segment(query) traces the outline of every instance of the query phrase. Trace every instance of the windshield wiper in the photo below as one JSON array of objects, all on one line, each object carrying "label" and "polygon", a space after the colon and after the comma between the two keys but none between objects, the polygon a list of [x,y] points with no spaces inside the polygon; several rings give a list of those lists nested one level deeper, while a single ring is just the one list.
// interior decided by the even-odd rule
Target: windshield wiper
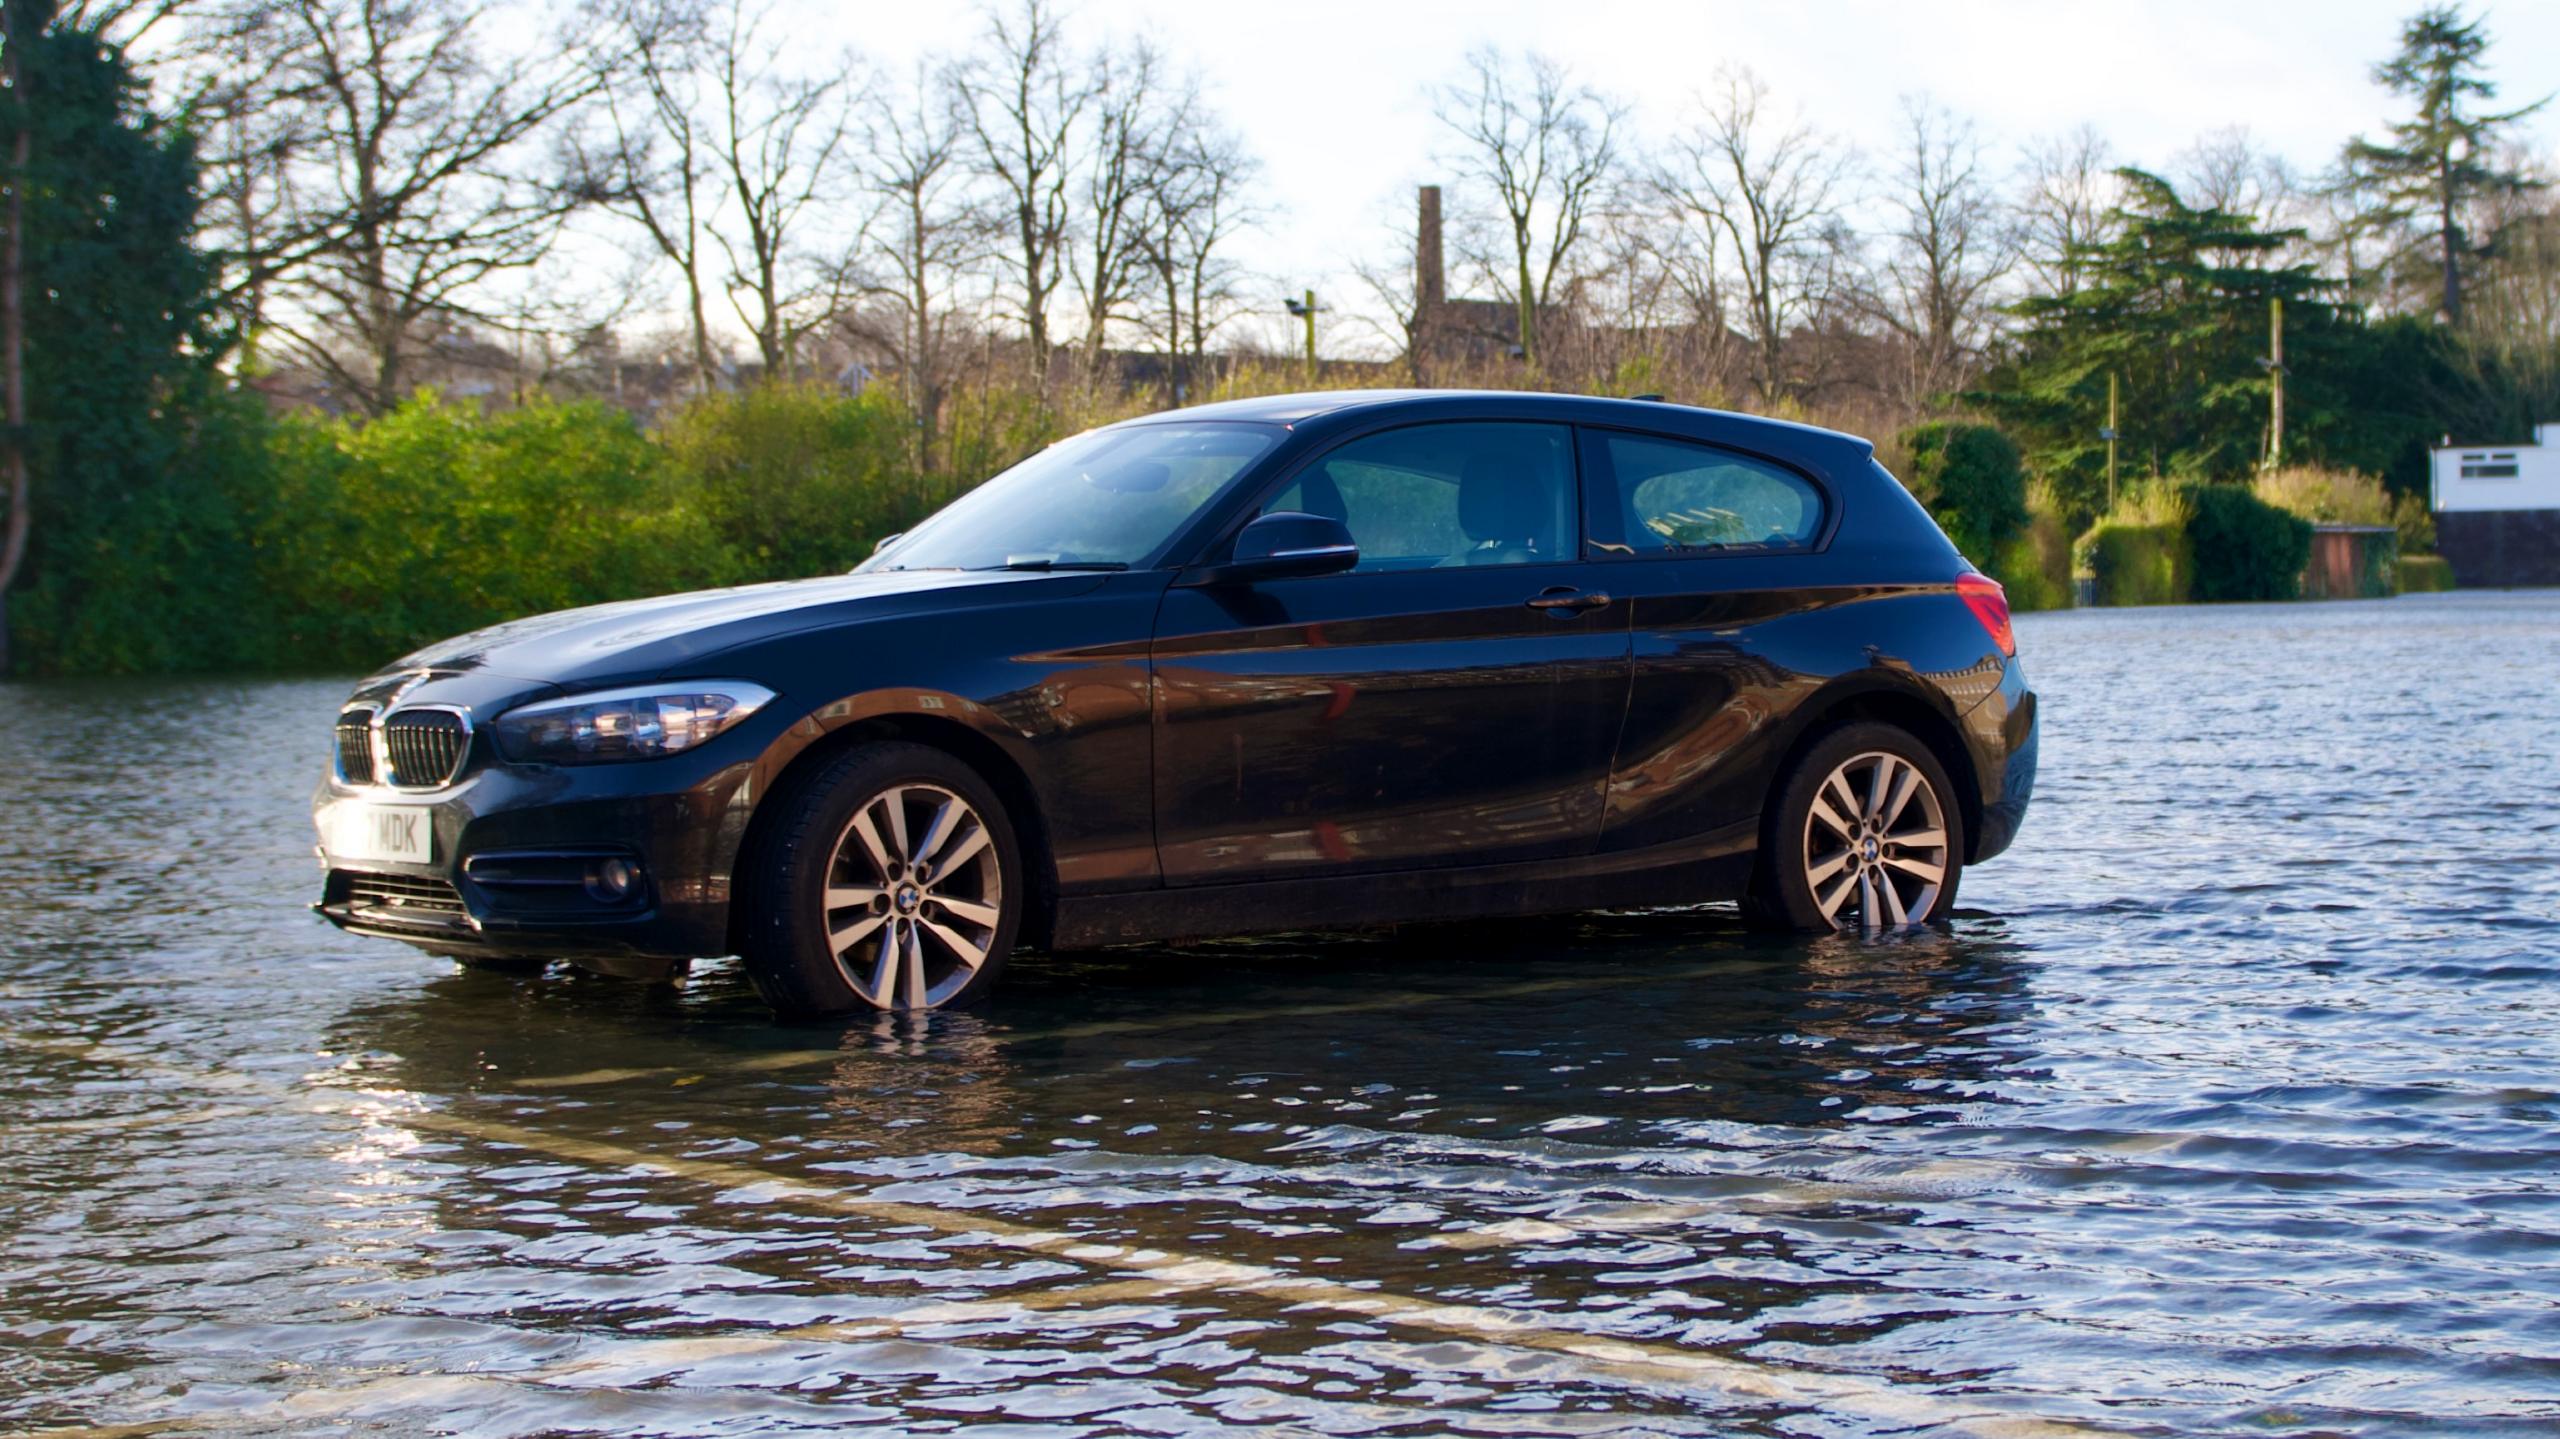
[{"label": "windshield wiper", "polygon": [[1012,560],[986,568],[1002,571],[1033,572],[1064,571],[1126,571],[1129,567],[1128,563],[1115,561],[1091,561],[1043,558]]}]

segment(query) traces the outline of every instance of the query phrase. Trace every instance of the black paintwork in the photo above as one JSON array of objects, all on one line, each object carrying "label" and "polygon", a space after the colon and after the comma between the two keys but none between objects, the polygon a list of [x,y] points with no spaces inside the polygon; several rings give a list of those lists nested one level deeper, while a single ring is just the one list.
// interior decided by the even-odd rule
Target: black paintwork
[{"label": "black paintwork", "polygon": [[[424,672],[402,702],[461,706],[482,723],[530,699],[666,679],[752,680],[780,698],[694,753],[589,767],[501,763],[482,732],[456,785],[416,796],[323,782],[316,809],[370,800],[432,807],[438,863],[363,868],[455,882],[469,916],[350,911],[334,871],[321,908],[340,924],[445,951],[678,957],[729,952],[735,869],[765,800],[838,746],[891,735],[947,746],[981,768],[1009,801],[1039,870],[1029,934],[1060,946],[1263,928],[1733,897],[1750,868],[1763,800],[1792,748],[1818,725],[1854,713],[1896,720],[1936,746],[1960,788],[1971,863],[2003,850],[2026,811],[2036,759],[2034,695],[1952,590],[1966,563],[1860,439],[1793,424],[1657,403],[1510,393],[1376,392],[1277,397],[1181,410],[1179,419],[1277,426],[1284,436],[1145,566],[1125,572],[870,572],[601,606],[504,624],[405,656],[367,684],[377,690]],[[1304,464],[1346,440],[1401,424],[1490,418],[1629,430],[1734,449],[1804,474],[1829,498],[1823,527],[1804,550],[1642,558],[1607,553],[1536,564],[1237,580],[1224,570],[1236,532]],[[487,882],[536,871],[560,854],[627,853],[650,877],[640,896],[581,908],[575,892]]]}]

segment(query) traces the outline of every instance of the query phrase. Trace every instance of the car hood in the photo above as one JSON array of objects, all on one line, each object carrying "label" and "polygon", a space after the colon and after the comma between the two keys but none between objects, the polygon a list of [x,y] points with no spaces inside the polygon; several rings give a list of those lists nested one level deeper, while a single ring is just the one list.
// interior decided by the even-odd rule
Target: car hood
[{"label": "car hood", "polygon": [[945,570],[861,573],[694,592],[610,603],[513,620],[427,646],[388,665],[382,674],[432,672],[440,676],[472,675],[566,688],[650,680],[717,652],[790,632],[952,604],[984,603],[990,592],[1043,582],[1089,589],[1097,576]]}]

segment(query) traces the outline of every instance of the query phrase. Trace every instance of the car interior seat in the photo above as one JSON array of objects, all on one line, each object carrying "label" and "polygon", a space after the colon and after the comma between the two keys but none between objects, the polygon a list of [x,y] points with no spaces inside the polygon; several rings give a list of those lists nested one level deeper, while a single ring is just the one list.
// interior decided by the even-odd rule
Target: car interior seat
[{"label": "car interior seat", "polygon": [[1471,565],[1530,563],[1555,556],[1553,503],[1536,464],[1525,456],[1497,451],[1476,454],[1467,460],[1460,474],[1459,521],[1471,548],[1449,562]]}]

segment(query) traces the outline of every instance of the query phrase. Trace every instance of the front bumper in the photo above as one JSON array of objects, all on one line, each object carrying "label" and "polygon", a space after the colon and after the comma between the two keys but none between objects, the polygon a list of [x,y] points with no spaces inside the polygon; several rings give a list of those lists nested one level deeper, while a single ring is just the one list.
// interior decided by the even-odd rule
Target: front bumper
[{"label": "front bumper", "polygon": [[[315,910],[348,932],[400,940],[439,954],[573,958],[691,958],[727,953],[730,879],[754,798],[750,776],[773,726],[760,715],[691,754],[620,764],[581,766],[513,765],[474,753],[457,783],[433,792],[405,792],[326,779],[313,800],[324,882]],[[347,805],[422,808],[433,833],[431,863],[332,857],[327,847]],[[637,866],[638,882],[617,896],[589,881],[610,858]]]}]

